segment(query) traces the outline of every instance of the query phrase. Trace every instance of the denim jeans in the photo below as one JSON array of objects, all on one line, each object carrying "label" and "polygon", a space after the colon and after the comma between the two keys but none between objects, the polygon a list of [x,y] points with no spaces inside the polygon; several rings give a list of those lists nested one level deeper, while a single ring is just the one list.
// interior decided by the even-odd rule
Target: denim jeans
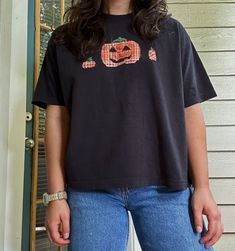
[{"label": "denim jeans", "polygon": [[126,251],[127,247],[129,232],[129,226],[128,211],[130,212],[138,239],[141,247],[143,251],[214,251],[213,247],[206,249],[204,245],[199,242],[200,237],[204,235],[207,230],[203,219],[203,229],[202,233],[198,233],[194,230],[193,219],[193,213],[190,204],[190,199],[193,192],[193,187],[188,187],[184,190],[173,190],[165,186],[159,185],[150,185],[142,187],[132,188],[125,187],[94,190],[87,191],[83,190],[78,191],[70,187],[67,188],[68,198],[68,202],[70,209],[70,243],[68,246],[68,251]]}]

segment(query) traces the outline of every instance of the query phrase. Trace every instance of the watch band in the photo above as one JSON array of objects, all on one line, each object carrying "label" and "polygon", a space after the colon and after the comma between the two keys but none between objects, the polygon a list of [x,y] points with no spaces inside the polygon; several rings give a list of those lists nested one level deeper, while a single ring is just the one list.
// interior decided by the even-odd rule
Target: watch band
[{"label": "watch band", "polygon": [[48,200],[51,201],[56,200],[67,199],[67,193],[64,191],[59,191],[59,192],[51,194],[48,194]]},{"label": "watch band", "polygon": [[47,204],[51,201],[58,200],[66,199],[67,201],[67,192],[65,191],[61,191],[54,193],[50,194],[46,193],[43,194],[43,201],[44,205],[49,205]]}]

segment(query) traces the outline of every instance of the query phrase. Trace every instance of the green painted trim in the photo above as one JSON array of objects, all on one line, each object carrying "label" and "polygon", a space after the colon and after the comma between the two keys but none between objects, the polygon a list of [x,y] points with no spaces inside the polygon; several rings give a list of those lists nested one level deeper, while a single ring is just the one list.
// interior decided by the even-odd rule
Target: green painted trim
[{"label": "green painted trim", "polygon": [[[26,111],[33,113],[33,107],[31,101],[33,95],[34,87],[34,65],[35,31],[35,5],[34,0],[28,0],[28,34],[27,55],[28,53],[27,62],[27,94]],[[25,159],[24,182],[24,186],[23,209],[22,233],[22,238],[21,251],[28,251],[30,242],[30,214],[31,188],[32,152],[31,150],[25,150]],[[26,129],[25,136],[32,138],[33,136],[33,120],[26,123]]]}]

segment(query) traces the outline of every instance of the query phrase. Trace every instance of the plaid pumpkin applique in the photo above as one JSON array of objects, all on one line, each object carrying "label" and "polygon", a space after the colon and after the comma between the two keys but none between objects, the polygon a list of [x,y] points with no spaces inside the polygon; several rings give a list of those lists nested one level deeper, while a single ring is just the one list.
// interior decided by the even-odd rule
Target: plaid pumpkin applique
[{"label": "plaid pumpkin applique", "polygon": [[128,40],[122,37],[118,37],[118,38],[114,40],[110,43],[106,43],[102,46],[101,53],[101,59],[105,66],[110,67],[116,67],[124,64],[128,64],[135,63],[140,59],[141,51],[140,47],[138,43],[132,40]]}]

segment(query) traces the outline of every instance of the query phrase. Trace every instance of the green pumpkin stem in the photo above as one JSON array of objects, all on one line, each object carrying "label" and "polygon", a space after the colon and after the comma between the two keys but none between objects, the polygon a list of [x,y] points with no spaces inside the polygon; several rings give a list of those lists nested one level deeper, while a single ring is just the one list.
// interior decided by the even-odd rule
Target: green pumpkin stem
[{"label": "green pumpkin stem", "polygon": [[126,41],[128,40],[124,38],[119,36],[119,37],[112,41],[115,42],[121,42]]}]

